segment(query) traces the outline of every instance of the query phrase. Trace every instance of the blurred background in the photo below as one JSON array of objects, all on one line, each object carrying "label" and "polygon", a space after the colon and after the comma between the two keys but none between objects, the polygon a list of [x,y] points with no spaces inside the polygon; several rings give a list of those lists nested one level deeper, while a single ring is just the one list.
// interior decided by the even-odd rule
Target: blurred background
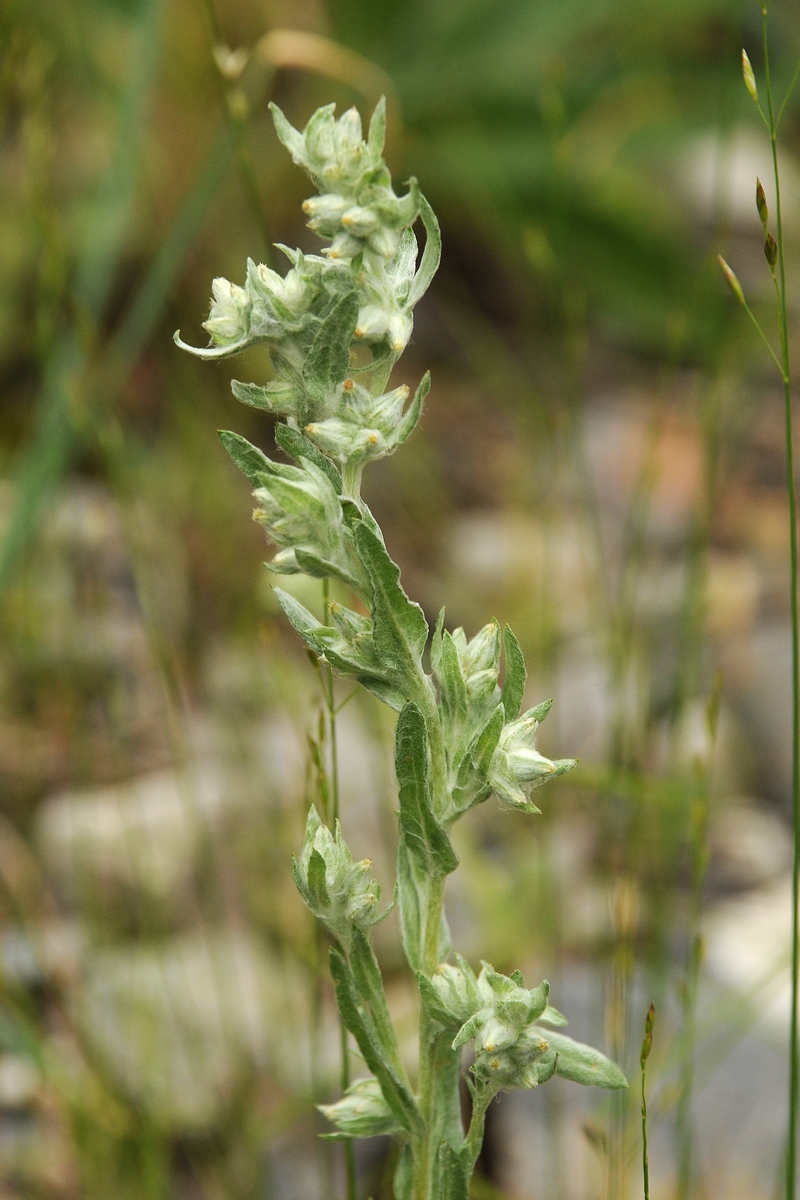
[{"label": "blurred background", "polygon": [[[649,1080],[655,1197],[775,1197],[784,1152],[790,891],[790,645],[782,397],[776,372],[719,274],[717,252],[730,260],[773,338],[776,326],[754,195],[759,174],[773,206],[768,139],[740,78],[742,45],[761,79],[760,7],[749,0],[8,0],[0,6],[0,1092],[0,1199],[112,1200],[332,1200],[342,1194],[340,1148],[319,1140],[312,1104],[338,1095],[338,1035],[319,937],[295,893],[289,868],[309,803],[331,779],[316,673],[276,610],[246,483],[225,458],[215,430],[231,427],[272,452],[269,420],[235,403],[228,380],[268,377],[263,351],[232,364],[201,364],[173,347],[173,330],[201,345],[212,276],[243,280],[245,256],[274,263],[274,241],[315,248],[298,210],[309,186],[277,142],[265,104],[275,98],[296,125],[329,100],[368,113],[382,92],[390,103],[389,162],[397,181],[415,173],[443,224],[444,258],[395,379],[413,382],[430,366],[434,382],[422,426],[400,454],[370,469],[365,487],[411,595],[471,634],[493,616],[511,623],[527,652],[530,702],[556,698],[540,742],[545,754],[581,757],[577,771],[541,793],[542,818],[481,806],[458,828],[462,866],[447,895],[455,943],[470,959],[548,979],[576,1037],[593,1041],[624,1064],[634,1087],[612,1100],[560,1080],[493,1105],[474,1196],[536,1200],[625,1200],[639,1195],[638,1057],[648,1002],[658,1005]],[[391,895],[394,847],[391,713],[359,696],[338,717],[343,826],[356,855],[368,854]],[[800,96],[788,104],[781,126],[792,333],[798,320]],[[412,1059],[416,1004],[392,918],[376,934],[394,1013]],[[776,0],[770,14],[777,97],[784,95],[800,52],[796,6]],[[392,1150],[379,1139],[358,1146],[359,1196],[391,1196]],[[319,582],[295,578],[298,596],[319,607]]]}]

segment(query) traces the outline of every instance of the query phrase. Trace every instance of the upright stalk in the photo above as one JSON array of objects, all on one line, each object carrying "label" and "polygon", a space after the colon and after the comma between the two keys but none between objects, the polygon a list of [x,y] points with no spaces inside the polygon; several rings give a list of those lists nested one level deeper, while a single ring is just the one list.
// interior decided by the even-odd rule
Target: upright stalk
[{"label": "upright stalk", "polygon": [[788,1119],[785,1189],[786,1200],[795,1200],[797,1164],[798,1087],[800,1071],[800,1032],[798,1028],[800,971],[800,653],[798,585],[797,512],[795,480],[791,386],[786,295],[785,251],[777,141],[778,128],[800,72],[799,64],[787,90],[776,119],[773,102],[769,50],[767,0],[760,0],[767,112],[761,107],[754,73],[746,52],[742,52],[743,80],[769,132],[775,193],[776,239],[769,233],[767,200],[759,181],[757,185],[756,203],[765,233],[764,251],[775,285],[781,356],[776,355],[766,335],[746,302],[740,283],[726,262],[719,260],[731,290],[744,308],[762,339],[766,344],[783,380],[790,542],[790,595],[792,642],[792,806],[793,840],[791,965],[791,998]]},{"label": "upright stalk", "polygon": [[[564,1021],[548,1003],[549,983],[528,990],[519,971],[505,977],[485,962],[479,977],[464,959],[440,962],[445,880],[459,865],[448,834],[453,821],[493,792],[510,807],[534,814],[533,789],[573,768],[574,759],[548,760],[536,748],[536,732],[550,702],[521,713],[527,674],[521,648],[512,631],[492,621],[471,639],[438,623],[430,652],[431,676],[423,666],[429,631],[423,610],[406,595],[375,519],[358,495],[364,462],[390,453],[413,432],[431,383],[427,372],[411,398],[405,385],[379,395],[413,330],[412,312],[439,266],[440,238],[436,217],[413,179],[406,196],[395,195],[383,157],[385,103],[379,102],[365,141],[356,109],[335,120],[332,104],[316,111],[302,134],[273,106],[276,130],[296,162],[304,166],[321,193],[303,202],[310,226],[331,241],[327,257],[287,251],[293,265],[284,277],[250,261],[244,287],[217,277],[207,328],[215,345],[192,351],[203,358],[225,357],[256,341],[273,342],[275,376],[266,387],[233,381],[234,394],[244,402],[288,418],[274,427],[277,444],[297,465],[274,462],[238,434],[221,431],[222,444],[256,489],[257,517],[279,549],[271,565],[275,573],[337,578],[358,597],[368,614],[332,602],[324,586],[324,625],[290,593],[274,589],[286,616],[317,659],[327,715],[312,749],[322,781],[323,817],[312,804],[293,878],[306,904],[331,935],[329,962],[342,1023],[357,1045],[368,1075],[350,1084],[343,1034],[342,1098],[322,1111],[344,1139],[393,1134],[401,1144],[394,1184],[398,1200],[467,1200],[488,1101],[503,1088],[536,1087],[558,1073],[576,1082],[615,1089],[628,1086],[621,1070],[598,1051],[549,1028]],[[356,681],[398,713],[395,737],[399,811],[397,899],[403,946],[421,996],[419,1087],[414,1093],[400,1051],[369,930],[387,915],[369,858],[355,862],[337,821],[339,794],[333,670]],[[465,1138],[460,1107],[461,1047],[472,1045],[473,1122]],[[427,238],[421,257],[411,228],[419,217]],[[355,1200],[355,1178],[350,1154],[347,1159],[348,1200]],[[364,346],[372,348],[372,368],[363,366]]]},{"label": "upright stalk", "polygon": [[[339,820],[339,796],[338,743],[336,718],[337,714],[332,670],[329,664],[321,665],[320,676],[327,715],[327,730],[330,749],[330,765],[332,812],[333,825]],[[351,1084],[350,1073],[348,1035],[344,1021],[339,1013],[340,1045],[340,1083],[343,1094]],[[356,1200],[356,1180],[353,1141],[346,1140],[342,1143],[345,1172],[347,1200]],[[325,624],[330,622],[330,594],[329,579],[322,580],[323,610]]]},{"label": "upright stalk", "polygon": [[784,409],[790,537],[790,586],[792,641],[792,803],[793,837],[791,993],[789,1084],[789,1116],[786,1165],[786,1200],[795,1200],[797,1144],[798,1077],[800,1068],[798,1018],[798,994],[800,978],[800,652],[798,587],[797,512],[794,465],[793,430],[786,293],[785,254],[777,141],[778,126],[774,115],[769,54],[767,3],[762,1],[762,35],[768,119],[775,191],[777,247],[777,271],[776,286],[779,323],[781,364],[784,389]]}]

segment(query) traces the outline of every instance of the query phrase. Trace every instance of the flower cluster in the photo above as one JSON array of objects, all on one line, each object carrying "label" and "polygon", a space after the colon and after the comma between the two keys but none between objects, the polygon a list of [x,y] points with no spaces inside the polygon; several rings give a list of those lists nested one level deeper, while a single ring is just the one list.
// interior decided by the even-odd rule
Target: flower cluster
[{"label": "flower cluster", "polygon": [[541,812],[529,799],[533,789],[573,768],[577,764],[575,759],[550,760],[540,754],[536,748],[535,736],[539,725],[551,707],[552,701],[547,701],[529,710],[516,720],[504,726],[491,761],[488,778],[491,789],[500,800],[524,811],[536,813]]},{"label": "flower cluster", "polygon": [[372,117],[367,141],[363,141],[361,118],[356,108],[349,109],[337,121],[334,116],[335,105],[327,105],[316,112],[302,133],[294,129],[276,105],[271,106],[278,135],[296,163],[305,169],[321,194],[306,200],[303,205],[311,229],[333,242],[326,252],[331,258],[350,260],[366,252],[390,260],[396,255],[403,231],[412,225],[419,213],[419,195],[416,181],[412,181],[409,193],[401,199],[393,191],[388,170],[383,160],[386,114],[385,102],[382,98]]},{"label": "flower cluster", "polygon": [[[407,409],[408,388],[399,387],[382,394],[373,381],[405,348],[413,330],[413,308],[425,292],[436,269],[441,251],[435,215],[412,179],[407,196],[396,196],[383,156],[385,106],[382,100],[372,118],[367,142],[362,139],[360,115],[353,108],[336,121],[331,105],[314,114],[303,133],[293,128],[278,108],[272,105],[276,130],[296,161],[305,168],[322,193],[303,203],[311,228],[332,243],[318,256],[279,246],[292,265],[285,275],[248,259],[245,282],[241,286],[221,277],[213,281],[211,310],[204,326],[212,339],[209,348],[188,347],[176,333],[177,344],[203,359],[226,358],[254,343],[265,343],[270,349],[273,377],[266,385],[232,382],[233,393],[244,403],[271,412],[304,432],[321,451],[341,463],[357,466],[390,453],[407,438],[417,422],[428,385],[424,380]],[[420,215],[427,229],[427,245],[419,263],[418,243],[411,227]],[[368,360],[355,364],[359,346]]]},{"label": "flower cluster", "polygon": [[528,990],[519,971],[505,977],[486,962],[477,978],[463,957],[456,956],[457,965],[440,964],[431,978],[419,976],[421,996],[428,1012],[444,1029],[458,1029],[452,1044],[455,1050],[470,1043],[475,1057],[471,1070],[477,1085],[494,1093],[502,1089],[535,1087],[549,1079],[555,1073],[583,1084],[617,1088],[627,1086],[623,1073],[601,1053],[550,1028],[543,1029],[540,1024],[558,1027],[568,1024],[562,1014],[548,1003],[549,985],[546,980],[537,988]]},{"label": "flower cluster", "polygon": [[319,1110],[338,1130],[338,1134],[326,1135],[331,1138],[362,1138],[401,1133],[401,1127],[384,1099],[378,1080],[370,1076],[358,1080],[349,1087],[342,1098],[334,1104],[318,1106]]},{"label": "flower cluster", "polygon": [[385,918],[386,914],[377,911],[381,895],[380,885],[371,876],[372,863],[368,858],[355,863],[342,835],[337,821],[333,835],[322,821],[313,805],[308,814],[304,840],[299,859],[293,861],[295,882],[304,900],[314,915],[322,921],[345,949],[349,950],[354,927],[363,931]]},{"label": "flower cluster", "polygon": [[257,505],[253,515],[279,549],[269,565],[273,571],[283,574],[303,573],[322,577],[333,575],[341,579],[357,592],[365,593],[368,587],[365,575],[354,549],[350,533],[344,521],[340,499],[329,476],[312,461],[301,457],[299,467],[265,460],[265,469],[258,474],[254,495]]}]

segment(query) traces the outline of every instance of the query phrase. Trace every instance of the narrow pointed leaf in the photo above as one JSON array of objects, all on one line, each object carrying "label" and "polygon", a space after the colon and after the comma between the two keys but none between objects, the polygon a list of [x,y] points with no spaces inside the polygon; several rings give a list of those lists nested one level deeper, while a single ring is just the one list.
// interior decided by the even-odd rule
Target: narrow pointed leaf
[{"label": "narrow pointed leaf", "polygon": [[240,435],[232,431],[220,430],[219,437],[226,451],[234,463],[240,470],[252,483],[256,484],[260,475],[270,471],[272,464],[265,454]]},{"label": "narrow pointed leaf", "polygon": [[412,859],[401,834],[398,846],[397,873],[399,897],[399,912],[401,936],[406,959],[413,971],[418,971],[421,964],[421,930],[423,907],[423,898],[420,893],[421,885],[417,880]]},{"label": "narrow pointed leaf", "polygon": [[426,292],[438,268],[441,257],[441,234],[438,221],[429,203],[420,192],[419,197],[420,215],[426,230],[427,238],[419,268],[410,288],[408,302],[408,307],[413,308]]},{"label": "narrow pointed leaf", "polygon": [[506,721],[513,721],[518,717],[523,699],[527,674],[522,650],[516,636],[507,625],[504,630],[504,641],[505,675],[502,693],[502,697]]},{"label": "narrow pointed leaf", "polygon": [[627,1088],[627,1080],[619,1067],[599,1051],[587,1045],[575,1041],[565,1035],[547,1030],[544,1035],[551,1049],[558,1054],[558,1061],[555,1069],[557,1074],[580,1084],[597,1086],[613,1089]]},{"label": "narrow pointed leaf", "polygon": [[368,148],[374,161],[379,161],[384,149],[386,129],[386,101],[385,96],[381,96],[371,117],[368,135]]},{"label": "narrow pointed leaf", "polygon": [[293,627],[308,644],[319,654],[319,649],[312,636],[316,631],[325,628],[308,610],[293,597],[276,586],[273,591],[285,614]]},{"label": "narrow pointed leaf", "polygon": [[465,714],[467,709],[468,697],[460,666],[456,648],[449,631],[444,631],[442,635],[441,648],[441,667],[439,678],[442,689],[442,700],[443,706],[448,715],[452,718]]},{"label": "narrow pointed leaf", "polygon": [[280,422],[275,428],[274,434],[276,442],[285,453],[299,463],[304,458],[312,462],[327,475],[338,495],[342,493],[342,480],[341,475],[334,463],[318,450],[316,446],[300,432]]},{"label": "narrow pointed leaf", "polygon": [[399,787],[400,811],[400,828],[408,850],[422,871],[443,875],[451,873],[458,864],[458,859],[445,832],[437,822],[431,809],[427,780],[427,739],[424,719],[419,709],[410,702],[401,712],[396,731],[396,750],[395,761]]},{"label": "narrow pointed leaf", "polygon": [[431,383],[430,371],[426,371],[416,390],[413,398],[399,425],[396,437],[397,444],[401,444],[411,435],[419,420],[422,413],[424,401],[430,389]]},{"label": "narrow pointed leaf", "polygon": [[405,1073],[400,1061],[396,1037],[387,1006],[380,969],[374,953],[366,937],[358,928],[354,928],[350,958],[350,963],[358,991],[364,1004],[367,1008],[382,1047],[402,1077]]},{"label": "narrow pointed leaf", "polygon": [[427,638],[428,626],[421,608],[409,599],[400,584],[400,572],[375,534],[362,522],[353,527],[357,553],[369,577],[372,593],[372,615],[376,649],[380,660],[390,672],[396,672],[408,680],[417,683],[422,670],[421,661]]},{"label": "narrow pointed leaf", "polygon": [[384,1099],[404,1129],[411,1132],[419,1127],[420,1117],[414,1097],[379,1044],[360,1009],[358,993],[351,971],[341,953],[332,947],[329,957],[337,1004],[346,1027],[355,1039],[364,1060],[379,1082]]}]

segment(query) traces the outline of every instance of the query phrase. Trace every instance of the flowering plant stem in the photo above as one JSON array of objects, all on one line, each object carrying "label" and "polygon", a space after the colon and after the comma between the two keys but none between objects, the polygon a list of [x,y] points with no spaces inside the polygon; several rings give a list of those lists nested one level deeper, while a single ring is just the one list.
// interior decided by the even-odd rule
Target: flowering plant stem
[{"label": "flowering plant stem", "polygon": [[784,396],[784,421],[790,544],[790,598],[792,645],[792,805],[793,839],[791,963],[791,1013],[790,1022],[788,1120],[785,1189],[786,1200],[795,1200],[797,1166],[798,1088],[800,1081],[800,689],[800,617],[797,532],[797,512],[790,360],[789,356],[784,233],[782,213],[781,188],[777,142],[780,123],[800,73],[800,63],[795,71],[776,117],[773,97],[769,50],[768,0],[760,0],[766,103],[766,114],[761,105],[754,73],[746,52],[742,51],[743,80],[768,131],[770,140],[775,198],[776,237],[768,229],[769,215],[766,196],[761,182],[757,181],[756,204],[765,234],[764,250],[775,288],[780,354],[775,352],[769,339],[747,303],[737,278],[725,261],[720,260],[729,285],[767,346],[781,376]]},{"label": "flowering plant stem", "polygon": [[[441,243],[437,218],[412,178],[407,196],[396,196],[383,156],[385,105],[380,102],[363,140],[360,115],[352,108],[336,121],[332,104],[316,112],[301,133],[273,106],[277,134],[320,192],[302,205],[312,228],[330,243],[319,257],[281,247],[292,265],[286,276],[249,261],[244,287],[216,278],[207,329],[212,345],[192,352],[203,358],[225,358],[258,341],[269,347],[274,375],[266,384],[232,382],[238,400],[276,416],[275,441],[292,463],[273,461],[235,432],[220,433],[225,448],[255,488],[256,516],[277,548],[270,570],[283,575],[306,574],[323,580],[323,624],[287,591],[274,589],[285,614],[317,660],[327,716],[331,780],[320,792],[322,814],[312,804],[294,874],[299,892],[330,938],[329,962],[343,1028],[354,1039],[369,1074],[350,1083],[345,1035],[342,1040],[342,1099],[322,1108],[338,1141],[385,1134],[396,1137],[400,1150],[394,1184],[397,1200],[467,1200],[489,1103],[502,1089],[538,1086],[557,1074],[576,1082],[615,1089],[628,1086],[620,1069],[597,1051],[562,1034],[566,1019],[548,1003],[549,983],[527,990],[518,970],[506,977],[484,962],[479,975],[451,947],[445,912],[446,879],[459,865],[449,835],[455,820],[492,795],[524,813],[538,813],[531,791],[572,768],[574,759],[550,761],[536,749],[536,731],[550,708],[549,700],[521,713],[527,673],[515,634],[492,621],[469,640],[463,630],[446,631],[443,610],[432,635],[422,609],[407,597],[378,525],[360,493],[364,465],[393,452],[413,432],[431,383],[426,373],[412,398],[406,386],[389,389],[392,369],[412,334],[413,313],[438,267]],[[416,1071],[402,1059],[369,929],[386,915],[369,859],[354,862],[340,825],[334,672],[353,680],[398,713],[395,737],[399,822],[396,896],[403,947],[420,995],[419,1051]],[[467,1078],[473,1104],[470,1126],[464,1131],[461,1112],[462,1048],[468,1044],[474,1057]],[[329,579],[342,585],[352,607],[331,598]],[[427,236],[421,257],[412,227],[420,220]],[[355,1196],[355,1173],[347,1158],[348,1197]]]}]

